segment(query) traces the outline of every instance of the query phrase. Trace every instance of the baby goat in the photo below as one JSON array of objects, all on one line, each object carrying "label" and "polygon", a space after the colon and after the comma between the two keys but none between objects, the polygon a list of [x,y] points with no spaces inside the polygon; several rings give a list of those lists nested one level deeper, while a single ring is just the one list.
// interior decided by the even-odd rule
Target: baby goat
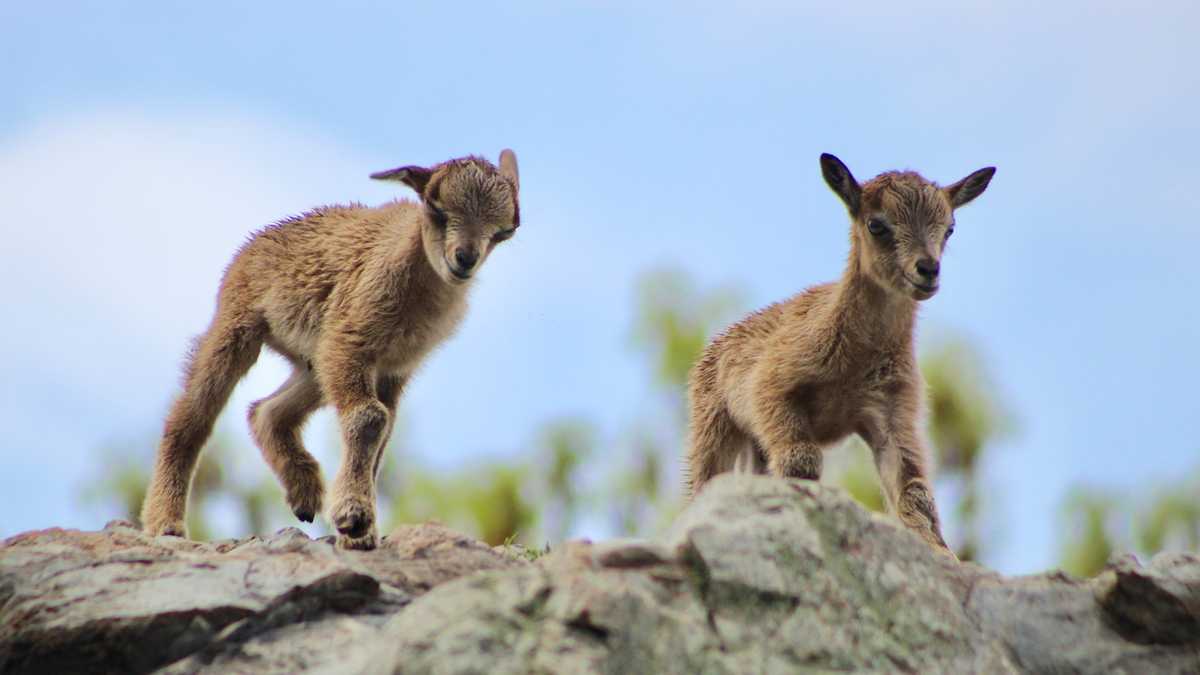
[{"label": "baby goat", "polygon": [[478,156],[451,160],[429,168],[409,166],[372,174],[371,178],[403,182],[419,194],[420,204],[399,200],[372,209],[360,205],[323,207],[265,228],[244,245],[225,272],[219,291],[215,318],[191,351],[182,393],[169,411],[141,518],[147,534],[184,536],[188,493],[199,453],[236,383],[255,362],[263,344],[285,356],[294,370],[279,390],[250,406],[249,420],[254,439],[285,490],[287,502],[299,520],[311,522],[322,509],[324,490],[319,465],[301,444],[300,429],[307,417],[326,402],[335,405],[344,444],[343,462],[334,484],[329,518],[338,531],[338,546],[354,550],[376,547],[375,481],[403,387],[427,354],[454,330],[465,313],[465,297],[469,282],[496,245],[512,236],[519,223],[517,163],[511,150],[502,151],[498,168]]},{"label": "baby goat", "polygon": [[924,386],[916,363],[913,334],[918,302],[931,298],[938,290],[941,255],[954,227],[953,211],[982,194],[996,171],[992,167],[982,169],[947,187],[940,187],[913,172],[886,172],[860,186],[840,159],[826,153],[819,159],[825,180],[847,206],[851,219],[851,253],[840,281],[820,285],[754,313],[713,340],[690,373],[690,410],[689,490],[691,494],[721,471],[736,470],[815,480],[821,476],[823,448],[857,432],[873,450],[888,508],[932,546],[947,551],[926,473],[922,435],[918,427]]}]

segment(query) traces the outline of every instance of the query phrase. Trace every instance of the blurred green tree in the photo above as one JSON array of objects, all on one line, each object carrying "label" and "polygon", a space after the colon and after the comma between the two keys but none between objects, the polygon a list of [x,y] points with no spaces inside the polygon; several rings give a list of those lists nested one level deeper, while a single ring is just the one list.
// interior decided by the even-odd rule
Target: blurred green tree
[{"label": "blurred green tree", "polygon": [[[188,512],[189,535],[195,540],[209,540],[221,533],[231,536],[247,531],[262,534],[271,525],[280,525],[291,516],[284,505],[282,493],[271,478],[250,482],[237,479],[229,468],[238,452],[247,451],[257,456],[255,449],[235,450],[228,434],[217,432],[201,454],[193,480]],[[153,463],[152,451],[157,441],[156,435],[143,442],[126,442],[111,444],[100,451],[106,471],[98,472],[96,480],[81,487],[81,498],[84,503],[110,508],[115,505],[121,517],[139,523],[140,511]],[[214,528],[211,519],[211,508],[223,501],[240,522],[232,528]]]},{"label": "blurred green tree", "polygon": [[1154,491],[1155,495],[1137,522],[1137,536],[1139,548],[1149,554],[1172,548],[1195,551],[1200,551],[1200,478],[1194,478],[1176,486],[1168,485]]},{"label": "blurred green tree", "polygon": [[628,449],[625,461],[617,466],[608,482],[611,517],[616,531],[626,536],[645,535],[666,526],[682,506],[679,481],[665,487],[664,480],[680,460],[688,422],[687,389],[689,372],[713,335],[729,323],[743,305],[741,292],[731,285],[702,290],[687,273],[679,269],[665,268],[644,274],[636,286],[636,309],[631,338],[635,352],[640,354],[652,375],[651,386],[660,398],[647,402],[647,417],[633,421],[623,436]]},{"label": "blurred green tree", "polygon": [[928,390],[929,432],[936,455],[939,476],[953,478],[960,484],[959,497],[954,512],[960,539],[955,551],[961,560],[979,560],[984,543],[981,522],[981,459],[988,444],[1011,428],[1010,418],[1001,408],[995,388],[984,371],[982,357],[962,338],[937,343],[922,359],[921,368]]},{"label": "blurred green tree", "polygon": [[485,463],[460,472],[440,472],[410,465],[398,471],[397,487],[390,501],[390,525],[381,535],[403,523],[418,523],[432,520],[473,535],[494,546],[527,538],[536,521],[536,511],[521,493],[527,477],[526,467],[495,463]]},{"label": "blurred green tree", "polygon": [[686,421],[687,380],[690,369],[716,331],[724,327],[743,304],[740,291],[730,285],[702,292],[687,273],[674,269],[662,269],[645,274],[637,286],[636,313],[633,334],[634,345],[648,360],[653,370],[655,382],[674,404],[680,420]]},{"label": "blurred green tree", "polygon": [[831,452],[828,474],[822,477],[822,481],[842,487],[857,501],[869,510],[882,513],[886,511],[886,504],[883,496],[871,450],[859,437],[853,437]]},{"label": "blurred green tree", "polygon": [[1114,543],[1109,535],[1111,515],[1119,503],[1115,496],[1093,489],[1076,489],[1068,496],[1064,510],[1066,522],[1065,530],[1068,534],[1063,550],[1062,565],[1063,569],[1078,576],[1087,577],[1093,576],[1102,569],[1114,550]]},{"label": "blurred green tree", "polygon": [[666,474],[663,468],[666,453],[664,444],[655,440],[647,430],[639,430],[633,437],[631,454],[624,463],[616,465],[607,481],[607,493],[603,501],[608,507],[610,519],[616,532],[623,536],[636,536],[647,535],[660,529],[681,506],[673,491],[664,488],[663,482]]},{"label": "blurred green tree", "polygon": [[585,501],[581,471],[592,458],[596,446],[597,430],[588,420],[576,418],[550,422],[541,430],[538,444],[540,458],[538,471],[542,479],[542,496],[540,510],[543,534],[551,541],[559,542],[567,538],[576,524]]},{"label": "blurred green tree", "polygon": [[536,523],[537,511],[524,495],[529,473],[525,462],[480,461],[465,469],[437,470],[422,465],[414,452],[407,448],[402,424],[397,422],[376,481],[380,522],[388,524],[379,532],[384,536],[400,524],[436,521],[495,545],[528,539]]},{"label": "blurred green tree", "polygon": [[1077,486],[1069,494],[1064,504],[1064,529],[1069,535],[1062,548],[1060,564],[1068,572],[1085,578],[1101,572],[1114,550],[1128,550],[1148,557],[1163,551],[1200,551],[1200,469],[1176,481],[1158,481],[1153,488],[1139,490],[1134,496],[1091,486]]}]

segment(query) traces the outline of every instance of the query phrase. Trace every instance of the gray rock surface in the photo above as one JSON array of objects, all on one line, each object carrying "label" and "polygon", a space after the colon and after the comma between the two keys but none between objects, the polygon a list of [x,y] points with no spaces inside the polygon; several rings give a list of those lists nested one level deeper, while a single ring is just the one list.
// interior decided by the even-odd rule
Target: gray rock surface
[{"label": "gray rock surface", "polygon": [[399,528],[374,552],[345,552],[290,528],[270,537],[207,544],[144,536],[126,523],[114,522],[100,532],[45,530],[12,537],[0,546],[0,672],[335,673],[739,673],[815,671],[936,672],[1200,672],[1200,555],[1161,555],[1144,567],[1131,557],[1117,558],[1098,578],[1082,581],[1057,573],[1011,579],[943,557],[889,519],[867,513],[840,492],[810,483],[731,474],[711,482],[662,541],[569,542],[532,564],[434,524]]},{"label": "gray rock surface", "polygon": [[101,533],[53,529],[27,533],[6,540],[0,550],[0,672],[63,673],[88,672],[141,673],[172,664],[171,672],[291,672],[347,669],[378,634],[378,627],[420,594],[454,577],[478,571],[509,569],[523,564],[478,542],[434,524],[400,528],[374,552],[339,551],[328,541],[316,541],[290,527],[269,538],[197,544],[174,537],[148,538],[126,521],[113,521]]}]

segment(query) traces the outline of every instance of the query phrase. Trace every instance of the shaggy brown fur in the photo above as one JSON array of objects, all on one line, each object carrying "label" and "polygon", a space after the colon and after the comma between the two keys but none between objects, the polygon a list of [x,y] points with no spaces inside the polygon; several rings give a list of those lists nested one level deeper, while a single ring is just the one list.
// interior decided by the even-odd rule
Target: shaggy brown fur
[{"label": "shaggy brown fur", "polygon": [[427,354],[453,332],[465,312],[465,295],[471,279],[497,243],[511,237],[519,223],[516,155],[505,149],[498,168],[477,156],[453,160],[428,168],[409,166],[371,175],[376,179],[401,181],[420,194],[421,204],[398,200],[372,209],[360,205],[324,207],[261,230],[238,252],[223,277],[213,323],[197,341],[186,370],[183,390],[167,417],[151,484],[141,514],[147,533],[186,536],[185,515],[190,484],[199,453],[236,382],[251,368],[264,344],[283,355],[293,365],[292,375],[276,392],[250,406],[249,420],[254,438],[284,488],[289,506],[299,519],[310,522],[323,508],[324,488],[318,463],[301,444],[300,429],[309,414],[328,402],[336,407],[344,444],[344,459],[333,488],[329,518],[338,531],[341,548],[368,549],[376,547],[375,481],[403,387]]},{"label": "shaggy brown fur", "polygon": [[690,380],[689,494],[722,471],[737,470],[816,480],[821,476],[823,449],[856,432],[872,447],[889,509],[930,544],[947,552],[928,480],[919,421],[924,386],[915,359],[913,333],[917,303],[936,294],[941,254],[953,227],[953,211],[985,191],[995,168],[983,169],[944,189],[911,172],[887,172],[860,186],[842,162],[831,155],[821,155],[824,178],[845,203],[851,216],[851,253],[841,280],[817,286],[753,314],[714,339],[692,370]]}]

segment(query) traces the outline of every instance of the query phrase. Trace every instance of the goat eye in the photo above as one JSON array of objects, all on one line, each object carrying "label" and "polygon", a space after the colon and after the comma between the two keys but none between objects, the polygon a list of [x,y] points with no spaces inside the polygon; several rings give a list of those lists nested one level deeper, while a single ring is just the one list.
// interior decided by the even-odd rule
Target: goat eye
[{"label": "goat eye", "polygon": [[950,237],[954,232],[954,228],[955,227],[951,226],[946,231],[944,235],[944,239],[948,240]]},{"label": "goat eye", "polygon": [[447,223],[448,219],[446,213],[431,202],[427,202],[427,206],[432,222],[440,227],[444,227]]},{"label": "goat eye", "polygon": [[868,221],[867,228],[871,235],[878,237],[885,236],[889,231],[887,226],[880,218],[873,218]]},{"label": "goat eye", "polygon": [[505,230],[501,230],[495,233],[492,238],[496,242],[504,241],[512,237],[515,232],[515,228]]}]

